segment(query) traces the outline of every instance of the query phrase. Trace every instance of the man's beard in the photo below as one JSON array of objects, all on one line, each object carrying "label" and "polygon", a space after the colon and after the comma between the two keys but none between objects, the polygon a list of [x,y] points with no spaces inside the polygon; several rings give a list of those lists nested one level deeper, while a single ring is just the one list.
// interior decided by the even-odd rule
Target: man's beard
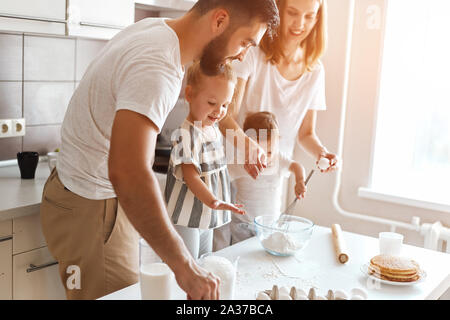
[{"label": "man's beard", "polygon": [[236,57],[224,57],[223,55],[226,51],[228,42],[231,37],[232,32],[229,27],[223,34],[217,37],[208,43],[204,49],[200,61],[200,66],[203,73],[209,76],[215,76],[223,72],[224,65],[226,62],[225,60],[228,58],[236,59]]}]

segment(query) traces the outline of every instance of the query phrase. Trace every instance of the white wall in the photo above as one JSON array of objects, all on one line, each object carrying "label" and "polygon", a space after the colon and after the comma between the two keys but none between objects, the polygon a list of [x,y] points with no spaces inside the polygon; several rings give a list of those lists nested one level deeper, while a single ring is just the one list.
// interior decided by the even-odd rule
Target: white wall
[{"label": "white wall", "polygon": [[[366,11],[370,5],[377,5],[384,13],[386,0],[356,0],[351,55],[346,119],[343,154],[340,155],[343,160],[343,168],[342,183],[339,195],[339,202],[344,210],[398,220],[409,223],[413,216],[419,216],[422,222],[434,222],[439,220],[445,225],[450,225],[450,214],[446,213],[361,198],[357,194],[359,187],[367,187],[370,179],[371,148],[376,117],[376,101],[382,33],[383,28],[369,29],[367,25],[369,17]],[[328,0],[329,10],[329,43],[327,53],[323,60],[326,72],[326,88],[328,111],[318,112],[317,133],[326,147],[333,152],[337,152],[339,127],[344,95],[345,58],[347,52],[348,24],[350,20],[350,11],[351,0]],[[376,237],[380,231],[389,230],[387,226],[347,218],[338,214],[331,201],[337,174],[321,174],[317,170],[308,185],[308,192],[305,200],[297,205],[296,214],[309,218],[319,225],[328,226],[339,222],[344,230]],[[396,229],[405,235],[405,243],[423,246],[423,239],[418,233],[400,229]],[[296,158],[305,165],[307,173],[314,165],[314,161],[297,147]],[[294,199],[290,194],[288,200]]]}]

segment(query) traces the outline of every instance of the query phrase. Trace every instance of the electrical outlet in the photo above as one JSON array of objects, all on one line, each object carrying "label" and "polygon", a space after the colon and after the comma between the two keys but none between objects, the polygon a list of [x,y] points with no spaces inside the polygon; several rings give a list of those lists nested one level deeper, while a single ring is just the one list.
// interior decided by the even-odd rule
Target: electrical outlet
[{"label": "electrical outlet", "polygon": [[25,127],[26,129],[25,123],[25,119],[23,118],[21,119],[13,119],[11,120],[12,124],[11,129],[12,129],[11,134],[11,136],[24,136],[25,134]]},{"label": "electrical outlet", "polygon": [[0,120],[0,138],[24,136],[25,134],[25,120],[26,119],[23,118],[19,119],[6,119]]},{"label": "electrical outlet", "polygon": [[0,119],[0,138],[3,138],[10,137],[12,132],[12,121],[8,119]]}]

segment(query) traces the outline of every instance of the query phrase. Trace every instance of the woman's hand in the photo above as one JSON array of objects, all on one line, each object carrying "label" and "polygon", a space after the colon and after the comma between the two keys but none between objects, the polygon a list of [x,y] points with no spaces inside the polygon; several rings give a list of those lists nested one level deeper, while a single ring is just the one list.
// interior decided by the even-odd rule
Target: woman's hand
[{"label": "woman's hand", "polygon": [[256,179],[259,175],[267,166],[267,159],[266,154],[263,148],[257,143],[253,140],[249,138],[249,146],[248,151],[246,154],[244,168],[253,179]]},{"label": "woman's hand", "polygon": [[211,206],[212,209],[219,210],[229,210],[237,214],[243,215],[247,213],[246,212],[239,208],[243,208],[243,205],[241,204],[233,204],[225,202],[220,200],[215,200]]},{"label": "woman's hand", "polygon": [[322,153],[319,158],[316,162],[316,165],[318,165],[319,161],[321,158],[325,158],[329,160],[330,165],[329,166],[326,170],[323,170],[319,168],[322,173],[326,173],[335,171],[339,168],[340,164],[340,162],[337,155],[330,153]]}]

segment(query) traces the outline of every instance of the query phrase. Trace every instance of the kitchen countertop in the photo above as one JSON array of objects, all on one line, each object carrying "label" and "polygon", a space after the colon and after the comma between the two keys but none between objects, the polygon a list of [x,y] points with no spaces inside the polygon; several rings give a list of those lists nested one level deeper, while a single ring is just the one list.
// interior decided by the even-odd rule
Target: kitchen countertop
[{"label": "kitchen countertop", "polygon": [[21,179],[18,165],[0,167],[0,221],[37,213],[39,210],[44,185],[50,173],[47,161],[40,161],[35,174],[35,179]]},{"label": "kitchen countertop", "polygon": [[[0,167],[0,221],[2,221],[29,215],[35,214],[39,212],[43,189],[50,172],[47,161],[41,160],[38,165],[35,175],[35,179],[21,179],[18,164],[15,165]],[[156,174],[161,187],[164,191],[165,179],[166,175],[157,173]]]},{"label": "kitchen countertop", "polygon": [[[238,269],[235,293],[235,299],[244,300],[254,300],[257,292],[262,290],[271,289],[273,285],[284,286],[295,286],[308,292],[311,287],[315,287],[318,294],[326,295],[329,289],[342,289],[349,293],[352,288],[358,287],[367,290],[369,300],[413,300],[438,299],[450,286],[450,255],[448,254],[409,245],[403,245],[403,255],[410,257],[418,262],[427,275],[424,281],[411,286],[395,286],[380,283],[367,278],[361,271],[361,266],[369,261],[372,256],[378,255],[378,239],[353,233],[343,232],[350,258],[346,264],[337,263],[334,251],[330,228],[316,226],[311,240],[305,249],[294,257],[275,257],[265,252],[255,237],[214,253],[234,261],[239,255]],[[100,298],[102,300],[137,300],[141,299],[139,283]],[[186,299],[185,294],[177,285],[174,289],[173,299]]]}]

